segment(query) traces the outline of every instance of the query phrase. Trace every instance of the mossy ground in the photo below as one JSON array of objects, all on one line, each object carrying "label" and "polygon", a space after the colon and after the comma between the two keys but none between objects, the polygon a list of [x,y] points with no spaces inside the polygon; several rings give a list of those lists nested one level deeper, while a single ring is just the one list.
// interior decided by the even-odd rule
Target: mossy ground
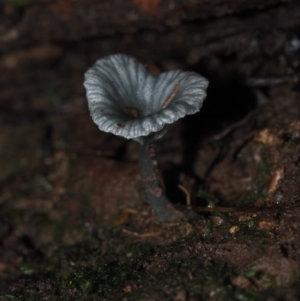
[{"label": "mossy ground", "polygon": [[[21,96],[11,101],[5,99],[0,102],[1,143],[0,154],[0,300],[159,300],[194,301],[237,300],[241,301],[272,300],[299,300],[300,240],[299,207],[300,193],[299,179],[300,171],[299,156],[300,150],[299,93],[288,85],[270,89],[268,102],[236,120],[221,126],[222,120],[213,129],[205,127],[202,122],[215,113],[214,108],[204,107],[200,114],[177,123],[160,142],[159,163],[163,166],[169,197],[184,214],[183,220],[172,223],[159,223],[151,213],[144,199],[139,177],[137,144],[99,131],[90,118],[82,85],[82,75],[70,79],[69,87],[54,87],[43,81],[41,91],[29,93],[24,100]],[[188,208],[184,194],[176,187],[179,183],[187,189],[192,199],[192,208]],[[206,102],[214,103],[213,95]]]}]

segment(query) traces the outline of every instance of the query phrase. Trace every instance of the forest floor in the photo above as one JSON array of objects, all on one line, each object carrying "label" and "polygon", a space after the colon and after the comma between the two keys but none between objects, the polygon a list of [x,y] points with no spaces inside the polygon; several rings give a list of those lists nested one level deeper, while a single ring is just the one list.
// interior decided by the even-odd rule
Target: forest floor
[{"label": "forest floor", "polygon": [[[56,1],[53,5],[45,3],[44,15],[39,14],[38,6],[24,12],[22,7],[6,5],[6,16],[1,24],[13,28],[12,21],[21,17],[23,24],[0,40],[0,89],[0,300],[92,300],[136,300],[213,301],[300,300],[299,274],[300,268],[300,111],[299,73],[299,39],[291,35],[283,36],[275,31],[267,37],[246,32],[252,18],[262,25],[261,16],[255,13],[240,18],[226,19],[231,29],[226,31],[221,19],[202,27],[203,35],[211,36],[208,48],[193,45],[206,39],[201,35],[191,39],[191,24],[177,25],[171,20],[165,34],[160,27],[148,32],[133,32],[100,38],[94,33],[83,41],[64,41],[75,24],[73,11],[65,10],[64,1]],[[182,220],[171,223],[158,222],[146,202],[139,172],[137,143],[99,131],[90,116],[83,86],[83,73],[99,57],[119,51],[136,56],[154,73],[177,68],[199,72],[210,80],[208,95],[200,112],[176,122],[159,142],[158,161],[165,182],[167,197],[183,215]],[[63,32],[53,30],[56,41],[43,43],[43,29],[51,36],[52,24],[42,19],[53,15],[61,17],[58,24],[71,17],[73,23]],[[146,6],[160,1],[133,1],[142,4],[151,21],[154,8]],[[227,34],[237,28],[236,22],[244,22],[245,37],[239,32],[232,38]],[[34,15],[41,16],[37,21],[45,25],[39,31],[32,30]],[[278,18],[294,6],[278,8]],[[71,8],[81,3],[66,1]],[[15,31],[24,28],[24,37]],[[224,37],[217,37],[224,27]],[[83,3],[88,8],[89,0]],[[93,22],[86,22],[93,28]]]},{"label": "forest floor", "polygon": [[[157,222],[145,201],[139,175],[137,143],[100,132],[90,118],[83,89],[78,81],[78,91],[53,90],[35,94],[25,102],[10,102],[1,111],[1,159],[0,278],[1,300],[126,300],[299,300],[300,237],[300,190],[299,185],[300,151],[299,94],[288,85],[270,89],[267,102],[255,108],[242,119],[198,141],[192,137],[197,134],[198,121],[206,114],[206,105],[200,114],[179,121],[160,141],[159,162],[165,179],[169,198],[185,214],[182,221],[171,223]],[[186,195],[178,188],[179,184],[187,190],[192,200],[191,209],[186,205]],[[192,155],[192,173],[187,169]]]}]

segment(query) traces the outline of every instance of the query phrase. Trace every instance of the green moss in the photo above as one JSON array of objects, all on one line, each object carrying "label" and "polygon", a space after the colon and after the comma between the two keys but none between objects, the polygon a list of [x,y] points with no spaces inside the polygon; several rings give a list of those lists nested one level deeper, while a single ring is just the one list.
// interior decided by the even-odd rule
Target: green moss
[{"label": "green moss", "polygon": [[257,225],[257,221],[253,219],[252,219],[248,221],[248,228],[253,228]]},{"label": "green moss", "polygon": [[230,279],[234,272],[225,264],[221,262],[214,262],[209,265],[203,263],[203,259],[198,257],[191,257],[183,260],[177,259],[168,261],[164,267],[157,272],[146,275],[143,279],[143,284],[135,291],[130,294],[131,300],[146,300],[149,296],[149,292],[156,292],[151,294],[151,300],[174,300],[177,292],[180,291],[188,292],[189,295],[201,296],[201,299],[207,300],[208,298],[212,297],[216,300],[260,300],[260,294],[252,291],[240,290],[234,287],[230,283]]},{"label": "green moss", "polygon": [[34,262],[26,262],[21,265],[20,269],[23,275],[30,276],[34,275],[38,275],[39,277],[43,274],[47,274],[52,271],[52,267],[48,265],[43,262],[42,263]]},{"label": "green moss", "polygon": [[61,264],[61,274],[59,277],[59,282],[70,289],[75,289],[79,291],[81,296],[87,294],[95,294],[98,296],[107,297],[115,291],[122,290],[127,281],[135,281],[138,274],[137,271],[141,270],[144,263],[149,257],[151,249],[149,245],[134,245],[125,247],[117,256],[112,253],[106,255],[107,258],[99,257],[98,248],[94,249],[87,246],[89,245],[79,245],[76,247],[65,248],[64,250],[60,250]]},{"label": "green moss", "polygon": [[[178,291],[183,291],[191,295],[198,296],[205,300],[212,297],[216,300],[236,300],[249,301],[260,300],[260,294],[250,290],[241,290],[231,285],[231,279],[235,274],[232,268],[222,262],[214,262],[206,263],[203,257],[195,256],[181,258],[175,255],[181,250],[185,249],[191,238],[183,239],[168,246],[154,246],[149,244],[141,243],[126,244],[121,247],[119,240],[117,244],[112,241],[100,243],[92,239],[73,246],[60,248],[47,262],[36,263],[27,263],[22,266],[21,270],[31,284],[36,279],[41,282],[50,281],[53,286],[48,296],[52,296],[52,300],[97,300],[101,299],[110,300],[174,300]],[[8,300],[24,300],[28,301],[41,300],[42,294],[36,287],[23,290],[22,295],[16,292],[9,295]],[[111,236],[117,236],[118,232],[111,232]],[[124,292],[126,287],[130,289],[130,293]],[[102,247],[107,251],[103,256]]]},{"label": "green moss", "polygon": [[[244,222],[231,221],[233,222],[228,222],[218,227],[219,242],[226,242],[234,240],[235,241],[254,241],[262,243],[267,240],[269,240],[272,238],[272,234],[265,230],[257,229],[258,223],[256,219],[252,219]],[[236,231],[233,233],[230,231],[232,227],[237,227]],[[221,240],[220,237],[224,237]]]},{"label": "green moss", "polygon": [[264,191],[268,180],[268,176],[270,173],[268,162],[268,155],[265,150],[262,150],[261,154],[262,160],[259,164],[258,166],[259,174],[253,190],[249,191],[245,191],[240,198],[236,201],[234,201],[234,205],[243,206],[247,206],[252,205],[259,199],[264,201],[268,201],[269,197],[266,195]]},{"label": "green moss", "polygon": [[204,190],[200,189],[197,193],[197,197],[205,201],[207,205],[214,206],[216,205],[216,200],[210,195],[206,192]]},{"label": "green moss", "polygon": [[234,203],[237,204],[239,206],[246,206],[253,205],[257,200],[259,196],[259,194],[257,192],[248,191],[244,192],[240,199]]},{"label": "green moss", "polygon": [[18,297],[11,294],[6,294],[5,297],[9,300],[19,300],[19,298]]},{"label": "green moss", "polygon": [[257,241],[262,242],[266,240],[271,238],[271,236],[269,232],[264,230],[259,230],[244,228],[244,227],[240,229],[240,230],[236,235],[235,237],[240,240],[253,241]]},{"label": "green moss", "polygon": [[208,221],[205,226],[201,233],[201,237],[202,237],[204,241],[209,239],[211,234],[212,234],[212,232],[214,228],[214,224],[210,221]]}]

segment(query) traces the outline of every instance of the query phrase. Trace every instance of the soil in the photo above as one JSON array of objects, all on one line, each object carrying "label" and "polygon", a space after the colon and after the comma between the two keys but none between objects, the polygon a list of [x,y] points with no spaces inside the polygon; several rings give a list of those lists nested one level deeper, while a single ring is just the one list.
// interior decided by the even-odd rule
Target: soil
[{"label": "soil", "polygon": [[[254,301],[300,300],[299,276],[300,266],[300,86],[299,76],[300,60],[300,4],[294,1],[234,1],[235,5],[221,1],[157,1],[115,1],[98,4],[94,1],[14,1],[1,3],[0,40],[0,125],[0,300],[139,300],[210,301],[225,300]],[[137,143],[99,131],[89,115],[83,82],[83,73],[97,59],[115,52],[123,52],[137,57],[154,73],[178,68],[198,72],[210,80],[208,95],[200,112],[176,122],[159,142],[158,161],[165,182],[167,197],[184,217],[171,223],[158,222],[146,202],[139,172]]]}]

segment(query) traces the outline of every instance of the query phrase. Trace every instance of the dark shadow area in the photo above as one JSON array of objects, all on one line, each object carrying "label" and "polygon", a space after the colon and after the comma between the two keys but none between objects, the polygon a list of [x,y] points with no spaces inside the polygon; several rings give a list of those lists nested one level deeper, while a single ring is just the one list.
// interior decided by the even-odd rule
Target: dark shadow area
[{"label": "dark shadow area", "polygon": [[243,118],[257,106],[256,99],[252,89],[236,81],[234,81],[227,83],[218,82],[211,78],[209,87],[207,92],[208,96],[204,102],[200,113],[186,117],[183,122],[184,125],[182,133],[182,139],[185,146],[184,153],[184,160],[183,167],[187,170],[192,171],[199,144],[202,139],[220,131]]},{"label": "dark shadow area", "polygon": [[183,204],[185,203],[185,195],[182,190],[180,190],[178,186],[180,182],[180,175],[183,171],[184,170],[180,167],[170,163],[167,169],[166,168],[162,174],[165,186],[165,190],[166,194],[167,197],[170,202],[178,204],[178,203]]}]

